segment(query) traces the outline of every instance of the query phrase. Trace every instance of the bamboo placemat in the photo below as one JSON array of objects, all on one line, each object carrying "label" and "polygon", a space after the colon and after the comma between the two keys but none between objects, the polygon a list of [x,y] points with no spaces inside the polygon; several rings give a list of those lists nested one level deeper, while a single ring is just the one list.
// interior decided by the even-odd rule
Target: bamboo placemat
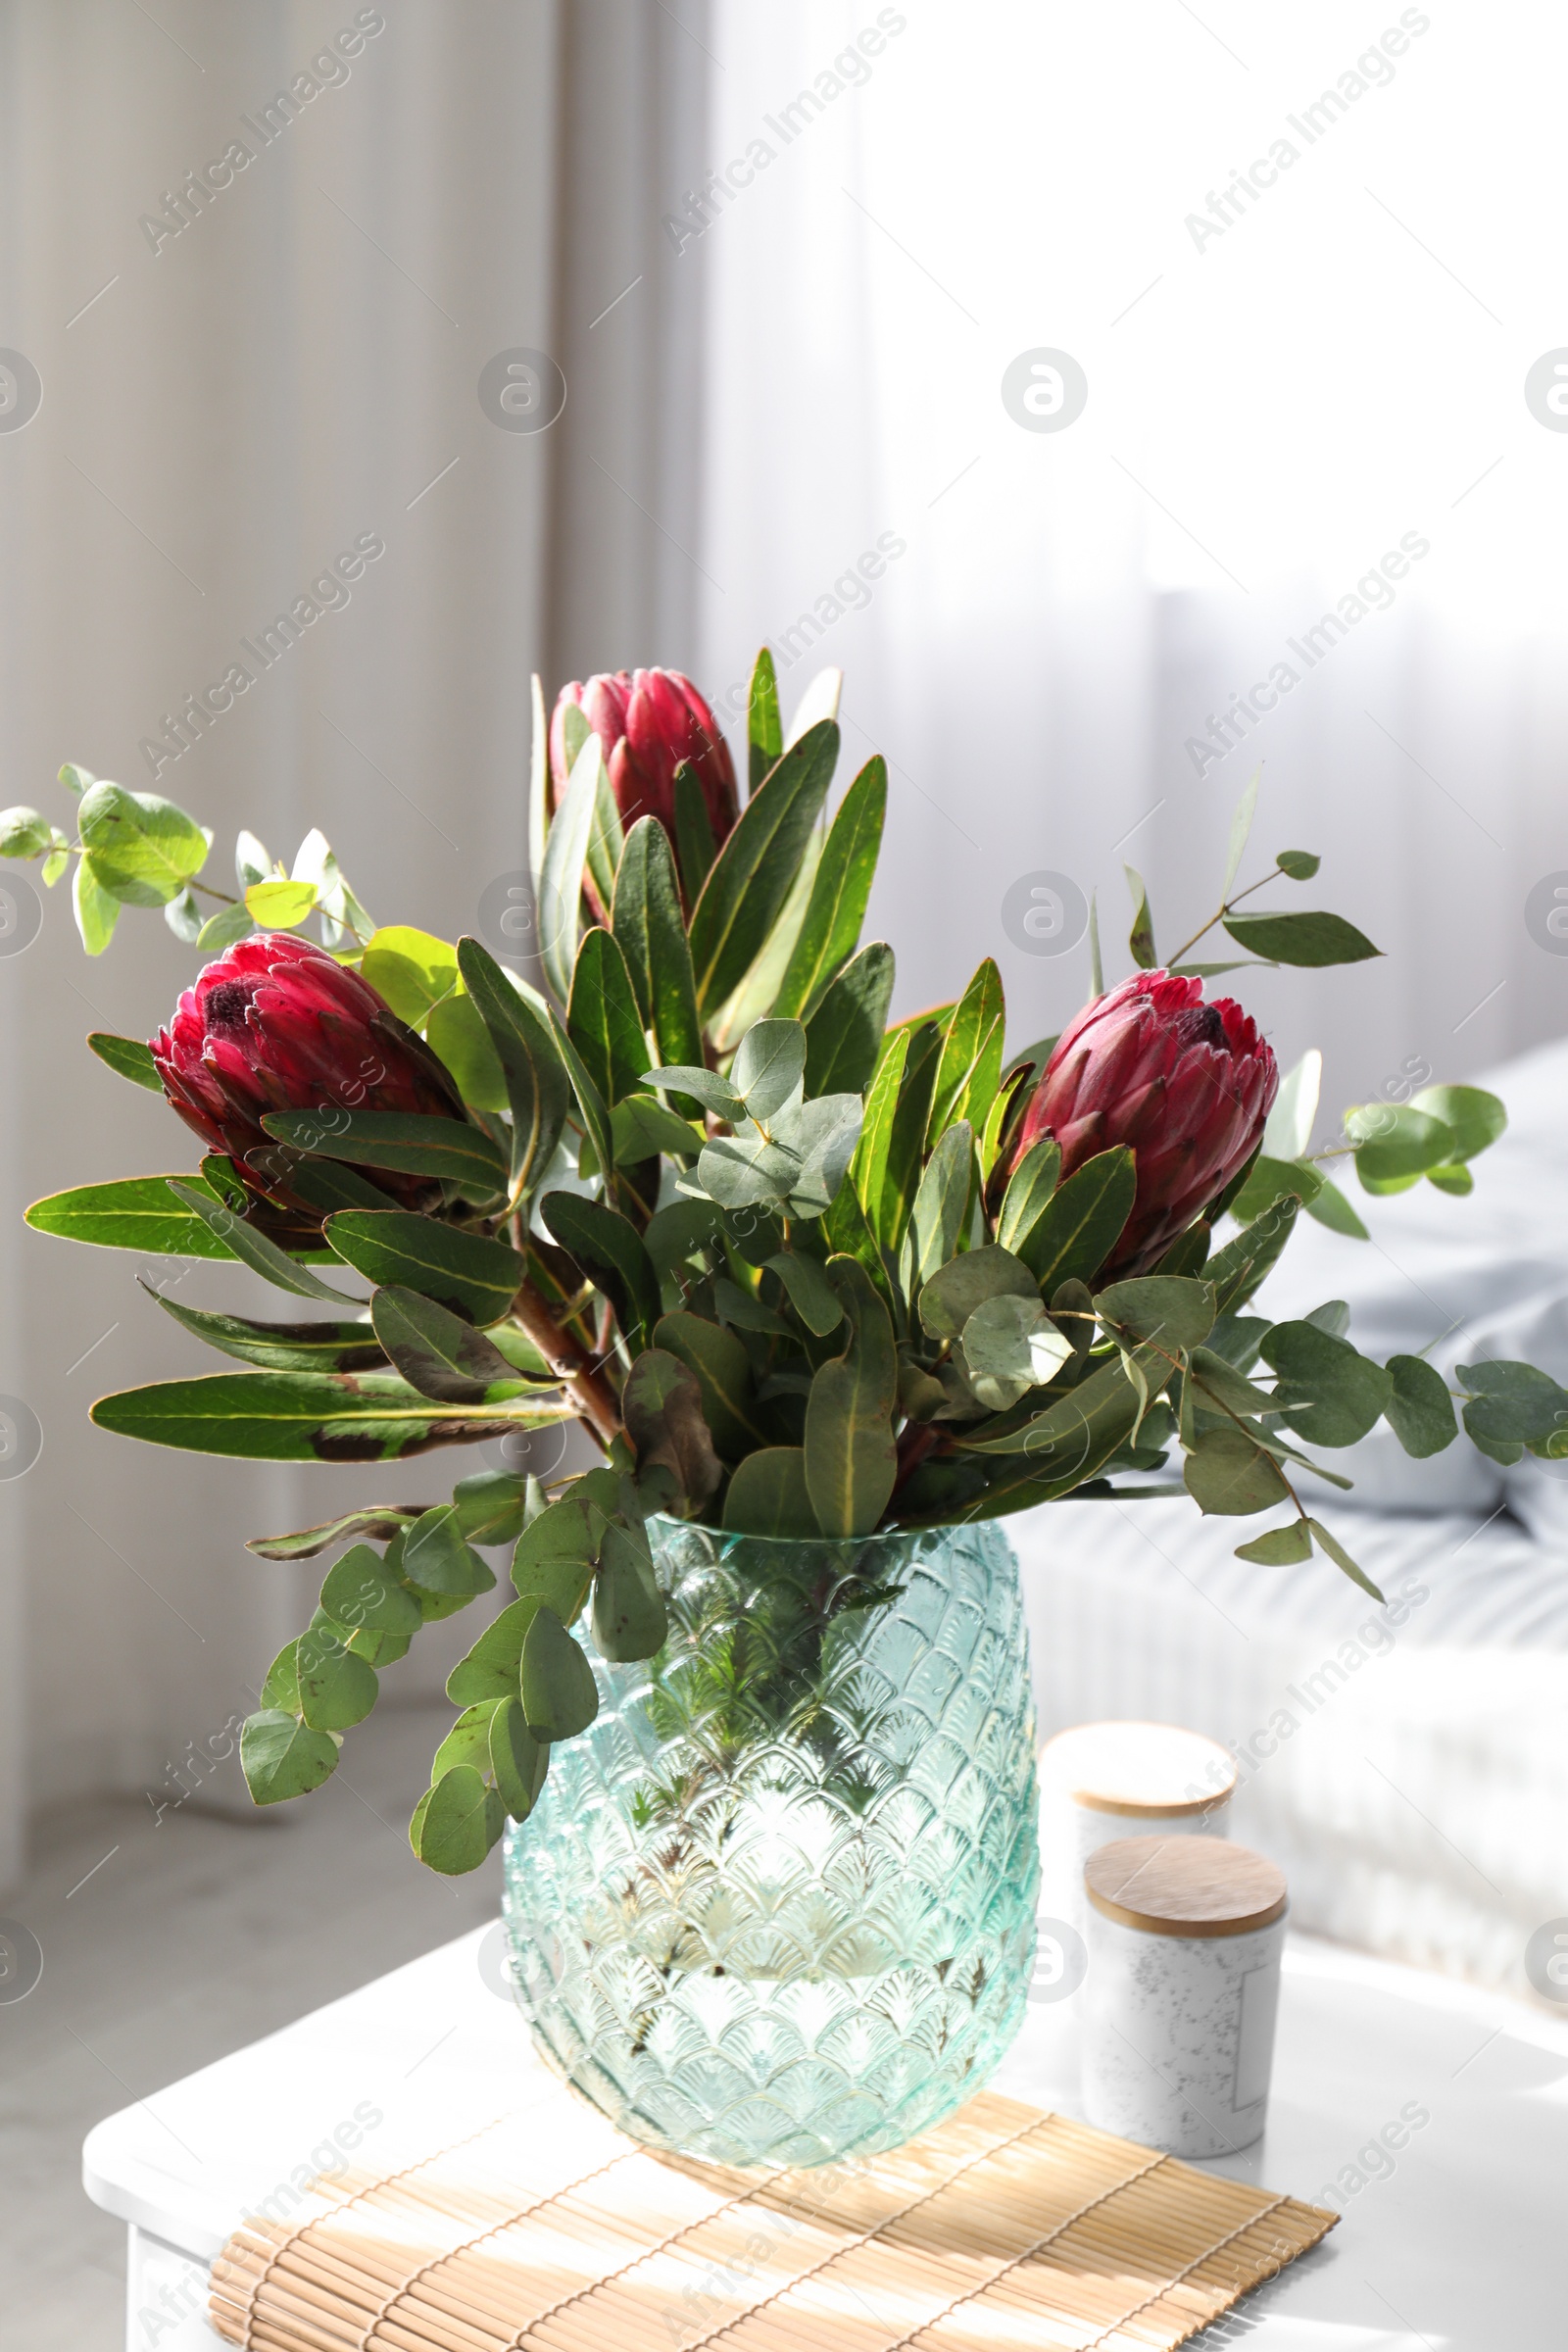
[{"label": "bamboo placemat", "polygon": [[225,2339],[260,2352],[1159,2352],[1182,2343],[1322,2237],[1337,2215],[1223,2178],[1006,2098],[983,2093],[943,2127],[899,2151],[827,2168],[762,2176],[652,2154],[564,2092],[525,2115],[499,2118],[461,2143],[383,2178],[348,2175],[316,2185],[308,2217],[285,2226],[252,2219],[232,2235],[213,2269],[212,2319]]}]

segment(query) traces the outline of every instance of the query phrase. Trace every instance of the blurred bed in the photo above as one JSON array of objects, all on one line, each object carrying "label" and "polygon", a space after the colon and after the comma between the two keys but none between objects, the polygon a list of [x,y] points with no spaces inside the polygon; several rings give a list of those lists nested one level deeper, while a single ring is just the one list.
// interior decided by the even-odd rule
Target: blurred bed
[{"label": "blurred bed", "polygon": [[[1232,1549],[1256,1528],[1202,1518],[1187,1500],[1057,1503],[1010,1523],[1023,1568],[1042,1735],[1084,1721],[1120,1717],[1181,1722],[1219,1738],[1236,1752],[1240,1782],[1232,1834],[1273,1855],[1289,1873],[1297,1924],[1370,1949],[1524,1992],[1524,1947],[1538,1927],[1568,1912],[1568,1462],[1500,1469],[1461,1438],[1441,1457],[1414,1463],[1382,1425],[1363,1445],[1322,1458],[1357,1483],[1349,1496],[1322,1487],[1316,1506],[1387,1596],[1381,1609],[1320,1559],[1283,1570],[1249,1566]],[[1373,1239],[1358,1245],[1305,1220],[1265,1295],[1274,1315],[1300,1313],[1332,1298],[1348,1301],[1356,1344],[1375,1355],[1429,1348],[1441,1370],[1484,1357],[1524,1357],[1568,1381],[1568,1224],[1554,1212],[1568,1156],[1568,1044],[1553,1044],[1483,1077],[1508,1103],[1510,1130],[1477,1165],[1475,1195],[1455,1200],[1423,1184],[1407,1195],[1356,1201]]]}]

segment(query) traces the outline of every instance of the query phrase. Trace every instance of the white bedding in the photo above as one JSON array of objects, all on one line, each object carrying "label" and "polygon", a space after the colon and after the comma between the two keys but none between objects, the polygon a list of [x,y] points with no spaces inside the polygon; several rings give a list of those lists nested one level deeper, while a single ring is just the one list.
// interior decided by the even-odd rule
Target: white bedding
[{"label": "white bedding", "polygon": [[[1283,1864],[1298,1925],[1388,1954],[1524,1990],[1523,1948],[1536,1927],[1568,1912],[1568,1464],[1499,1469],[1461,1438],[1442,1456],[1417,1464],[1382,1429],[1362,1446],[1323,1457],[1357,1483],[1352,1496],[1314,1487],[1315,1505],[1389,1597],[1381,1610],[1320,1558],[1289,1569],[1256,1569],[1232,1555],[1255,1525],[1200,1518],[1189,1501],[1058,1503],[1007,1523],[1023,1567],[1042,1734],[1102,1717],[1185,1723],[1234,1747],[1242,1776],[1232,1831]],[[1455,1200],[1427,1186],[1382,1200],[1348,1187],[1374,1240],[1354,1245],[1304,1219],[1264,1298],[1276,1317],[1345,1298],[1355,1342],[1373,1355],[1428,1348],[1442,1370],[1482,1356],[1526,1357],[1568,1382],[1568,1221],[1557,1211],[1568,1162],[1568,1046],[1553,1045],[1492,1074],[1510,1110],[1510,1131],[1476,1166],[1476,1194]]]}]

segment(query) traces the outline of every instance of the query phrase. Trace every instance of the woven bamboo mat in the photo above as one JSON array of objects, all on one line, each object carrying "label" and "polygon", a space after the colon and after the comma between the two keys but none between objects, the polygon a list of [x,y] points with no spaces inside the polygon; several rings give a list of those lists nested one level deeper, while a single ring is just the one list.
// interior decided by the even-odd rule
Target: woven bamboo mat
[{"label": "woven bamboo mat", "polygon": [[894,2153],[800,2173],[745,2174],[649,2153],[564,2092],[524,2116],[501,2117],[465,2141],[384,2178],[348,2175],[317,2186],[308,2218],[283,2226],[253,2219],[234,2233],[213,2269],[212,2320],[229,2342],[271,2352],[1135,2352],[1177,2346],[1323,2237],[1336,2215],[1228,2180],[1006,2098],[983,2093],[941,2129]]}]

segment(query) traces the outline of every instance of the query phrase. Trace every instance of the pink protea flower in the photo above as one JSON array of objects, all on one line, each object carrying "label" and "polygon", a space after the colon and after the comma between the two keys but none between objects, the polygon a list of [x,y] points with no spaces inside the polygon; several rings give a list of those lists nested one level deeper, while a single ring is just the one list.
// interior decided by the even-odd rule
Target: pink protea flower
[{"label": "pink protea flower", "polygon": [[1102,1279],[1122,1278],[1147,1271],[1245,1164],[1257,1143],[1279,1086],[1275,1056],[1249,1014],[1231,998],[1204,1004],[1201,981],[1156,970],[1138,973],[1087,1005],[1061,1035],[1042,1075],[1022,1126],[1014,1160],[1043,1136],[1053,1136],[1061,1147],[1063,1179],[1097,1153],[1124,1144],[1136,1152],[1136,1202]]},{"label": "pink protea flower", "polygon": [[[293,1109],[398,1111],[464,1119],[464,1106],[452,1080],[429,1047],[395,1014],[369,984],[323,950],[289,933],[262,933],[240,942],[203,970],[150,1047],[168,1100],[210,1150],[228,1154],[250,1189],[262,1199],[320,1220],[287,1182],[294,1155],[268,1136],[261,1123],[266,1113]],[[398,1204],[424,1209],[440,1198],[440,1186],[427,1177],[368,1168],[361,1172]]]},{"label": "pink protea flower", "polygon": [[[716,847],[722,845],[739,814],[736,781],[729,750],[708,704],[691,681],[678,671],[643,667],[632,672],[601,673],[563,687],[553,713],[550,735],[552,808],[560,805],[570,774],[564,736],[565,707],[577,706],[602,744],[610,781],[624,829],[643,815],[654,815],[674,842],[674,774],[681,761],[689,762],[702,789]],[[601,918],[609,919],[589,884],[589,897]]]}]

